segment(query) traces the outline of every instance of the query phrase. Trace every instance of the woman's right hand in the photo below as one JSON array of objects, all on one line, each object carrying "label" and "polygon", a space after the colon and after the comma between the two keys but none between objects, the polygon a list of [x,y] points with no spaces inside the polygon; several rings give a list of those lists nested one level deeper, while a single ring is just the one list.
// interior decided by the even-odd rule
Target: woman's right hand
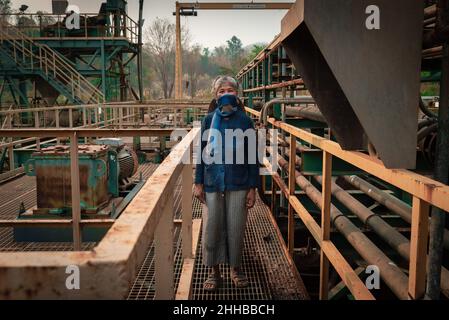
[{"label": "woman's right hand", "polygon": [[204,204],[206,203],[205,198],[205,194],[203,184],[195,184],[194,187],[194,192],[193,190],[194,195],[200,202]]}]

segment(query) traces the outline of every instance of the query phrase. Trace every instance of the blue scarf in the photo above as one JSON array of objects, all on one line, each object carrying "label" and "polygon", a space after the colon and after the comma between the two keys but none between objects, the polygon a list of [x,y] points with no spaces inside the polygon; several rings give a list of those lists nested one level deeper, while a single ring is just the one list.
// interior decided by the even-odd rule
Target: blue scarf
[{"label": "blue scarf", "polygon": [[[222,118],[232,116],[238,109],[238,100],[236,96],[231,94],[225,94],[218,99],[217,103],[217,107],[214,112],[211,123],[210,129],[216,129],[214,131],[210,130],[208,138],[208,154],[213,157],[217,149],[217,139],[213,134],[218,132],[216,130],[221,132],[221,128]],[[223,106],[229,105],[232,107],[230,111],[223,111]]]}]

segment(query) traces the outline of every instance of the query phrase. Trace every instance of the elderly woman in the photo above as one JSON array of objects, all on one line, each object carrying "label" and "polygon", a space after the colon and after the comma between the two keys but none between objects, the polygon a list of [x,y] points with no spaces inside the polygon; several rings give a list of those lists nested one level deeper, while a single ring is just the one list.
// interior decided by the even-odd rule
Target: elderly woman
[{"label": "elderly woman", "polygon": [[[234,141],[239,139],[233,139],[226,145],[225,130],[254,130],[253,121],[245,114],[242,104],[237,96],[238,84],[236,80],[231,77],[224,76],[216,79],[213,84],[216,106],[203,120],[201,131],[202,140],[201,145],[201,158],[196,168],[194,195],[207,206],[207,210],[203,210],[203,228],[202,239],[203,261],[205,265],[211,268],[209,275],[204,284],[204,290],[213,291],[219,287],[222,279],[220,273],[219,264],[229,263],[231,270],[231,279],[236,287],[248,287],[248,279],[240,269],[242,257],[243,244],[247,215],[247,210],[253,207],[255,202],[255,191],[259,179],[258,164],[248,162],[248,139],[240,138],[242,141]],[[225,163],[225,159],[229,159],[229,152],[233,153],[230,158],[234,160],[239,152],[244,152],[244,163]]]}]

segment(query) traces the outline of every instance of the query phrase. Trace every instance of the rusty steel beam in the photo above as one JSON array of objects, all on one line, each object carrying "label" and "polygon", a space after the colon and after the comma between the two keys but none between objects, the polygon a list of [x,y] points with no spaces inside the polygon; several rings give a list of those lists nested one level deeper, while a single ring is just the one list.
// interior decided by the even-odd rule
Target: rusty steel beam
[{"label": "rusty steel beam", "polygon": [[[338,143],[311,133],[304,130],[277,120],[273,118],[268,118],[268,123],[272,124],[274,128],[280,129],[324,151],[326,151],[339,158],[378,178],[399,188],[404,191],[424,200],[432,205],[440,208],[447,212],[449,211],[449,186],[408,170],[394,170],[386,168],[383,163],[379,160],[360,152],[348,151],[342,150]],[[259,117],[261,113],[255,110],[249,108],[245,108],[246,112]]]},{"label": "rusty steel beam", "polygon": [[269,85],[253,88],[244,90],[242,91],[246,93],[250,92],[254,92],[266,90],[270,90],[287,87],[293,86],[304,85],[304,83],[302,79],[297,79],[295,80],[287,81],[276,84]]},{"label": "rusty steel beam", "polygon": [[248,2],[244,3],[216,2],[194,2],[190,3],[186,2],[182,2],[178,4],[179,9],[184,9],[207,10],[275,10],[290,9],[294,2]]},{"label": "rusty steel beam", "polygon": [[[332,183],[331,190],[334,197],[353,213],[366,225],[372,228],[373,231],[378,235],[403,258],[407,261],[411,261],[411,248],[414,248],[414,244],[388,223],[365,206],[350,194],[335,183]],[[445,296],[449,296],[449,270],[442,268],[441,275],[441,289]],[[322,185],[322,177],[316,175],[315,180]],[[421,223],[421,228],[427,226],[423,223]],[[414,299],[418,299],[418,295],[414,294]],[[419,241],[423,241],[421,236]]]},{"label": "rusty steel beam", "polygon": [[[420,74],[423,7],[421,1],[399,0],[298,0],[282,20],[281,36],[283,48],[301,75],[307,88],[313,96],[337,140],[344,150],[354,150],[367,149],[365,135],[374,146],[380,158],[388,168],[401,168],[414,169],[416,162],[417,100],[420,83]],[[380,29],[370,30],[365,23],[369,17],[365,10],[372,5],[379,7],[381,24]],[[396,89],[397,83],[401,83],[401,90]]]},{"label": "rusty steel beam", "polygon": [[141,136],[169,136],[175,130],[191,130],[187,128],[181,128],[173,129],[175,128],[157,129],[113,129],[77,128],[70,129],[66,128],[54,129],[56,128],[51,128],[47,129],[4,129],[0,130],[0,137],[69,137],[75,133],[77,133],[78,137],[115,137],[120,136],[124,137]]},{"label": "rusty steel beam", "polygon": [[189,250],[194,254],[189,258],[183,258],[183,264],[178,286],[175,296],[175,300],[189,300],[191,299],[193,284],[193,277],[195,266],[195,257],[197,257],[197,244],[199,241],[201,234],[200,234],[202,219],[193,219],[192,226],[192,235],[193,241]]},{"label": "rusty steel beam", "polygon": [[[72,226],[74,220],[70,219],[32,219],[12,220],[8,220],[0,219],[0,228],[9,227],[18,227],[16,226],[24,227],[55,227],[55,228]],[[111,227],[115,221],[114,219],[84,219],[79,222],[80,226],[85,227]]]},{"label": "rusty steel beam", "polygon": [[87,109],[88,110],[92,109],[97,110],[100,108],[104,109],[108,108],[109,109],[132,108],[133,109],[138,108],[151,108],[162,107],[166,108],[168,107],[180,109],[193,108],[205,108],[209,107],[210,102],[189,102],[185,100],[175,101],[177,100],[169,101],[162,100],[161,102],[153,102],[145,104],[125,104],[103,105],[91,105],[61,106],[44,108],[42,107],[25,109],[27,108],[22,108],[10,110],[6,110],[0,111],[0,115],[16,114],[20,113],[33,112],[47,112],[59,110],[77,110],[81,109],[83,110]]},{"label": "rusty steel beam", "polygon": [[[426,267],[428,259],[427,255],[427,251],[429,232],[429,204],[420,199],[413,197],[413,210],[411,228],[411,243],[409,271],[409,294],[412,299],[422,299],[426,292]],[[439,277],[441,274],[441,265],[440,270]]]},{"label": "rusty steel beam", "polygon": [[[325,152],[323,154],[323,178],[324,182],[322,186],[321,218],[321,238],[323,242],[331,240],[331,196],[332,170],[332,155]],[[320,290],[319,292],[320,300],[327,300],[329,292],[329,260],[325,254],[324,250],[322,250],[320,256]],[[290,166],[289,171],[289,175],[293,175],[296,171],[295,166]],[[292,149],[292,142],[290,147]],[[294,157],[290,157],[291,160]],[[292,160],[290,163],[294,163]]]},{"label": "rusty steel beam", "polygon": [[71,209],[73,232],[73,245],[74,251],[80,251],[82,242],[82,235],[80,225],[79,223],[81,219],[81,211],[80,180],[79,157],[78,140],[78,136],[75,131],[70,138],[70,172],[71,194],[71,199],[72,211]]}]

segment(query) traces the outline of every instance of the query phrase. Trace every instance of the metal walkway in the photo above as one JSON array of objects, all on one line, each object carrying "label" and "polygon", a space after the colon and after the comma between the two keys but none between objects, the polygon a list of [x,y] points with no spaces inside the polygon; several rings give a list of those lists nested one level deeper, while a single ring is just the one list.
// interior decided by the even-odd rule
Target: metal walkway
[{"label": "metal walkway", "polygon": [[[208,269],[203,265],[201,247],[201,236],[198,242],[192,285],[192,300],[301,300],[310,299],[301,278],[296,274],[294,265],[288,257],[285,246],[279,235],[279,231],[271,218],[271,212],[258,197],[255,207],[249,211],[244,243],[243,262],[242,269],[248,277],[250,284],[248,288],[235,288],[231,282],[229,266],[220,266],[223,278],[222,286],[214,294],[203,290],[203,282],[207,279]],[[154,242],[149,247],[144,261],[129,292],[128,299],[137,300],[150,300],[154,299],[155,288],[154,269],[155,271]],[[180,230],[180,226],[175,225],[174,249],[175,269],[175,290],[177,289],[182,267],[182,258]],[[181,205],[180,178],[177,183],[174,207],[175,219],[182,219]],[[194,197],[193,202],[193,219],[201,219],[202,204]]]},{"label": "metal walkway", "polygon": [[[229,266],[220,266],[224,280],[220,289],[215,293],[209,293],[203,290],[203,283],[207,277],[208,269],[202,264],[201,238],[198,242],[192,285],[192,300],[279,300],[284,299],[295,300],[310,299],[301,278],[297,276],[291,261],[287,255],[285,247],[278,236],[279,232],[273,221],[269,210],[258,197],[255,207],[249,211],[247,226],[244,243],[243,270],[248,276],[250,283],[249,287],[240,289],[233,286],[229,277]],[[27,209],[32,208],[36,203],[35,177],[23,176],[14,180],[0,185],[0,219],[15,219],[22,201]],[[129,291],[128,299],[145,300],[154,300],[154,243],[150,243],[147,254]],[[62,242],[14,242],[12,228],[0,228],[0,251],[73,251],[72,243]],[[175,291],[177,288],[182,267],[182,258],[180,230],[182,226],[175,224],[174,248],[175,270]],[[182,219],[181,204],[181,182],[179,178],[175,190],[174,219]],[[158,165],[153,164],[143,164],[135,177],[139,176],[141,171],[144,179],[150,177]],[[193,199],[193,219],[201,218],[202,207],[198,200]],[[84,242],[82,250],[90,250],[97,244],[93,242]]]},{"label": "metal walkway", "polygon": [[[12,220],[17,217],[22,201],[26,210],[36,206],[36,181],[35,177],[25,175],[18,178],[0,185],[0,219]],[[73,251],[73,243],[69,242],[15,242],[13,236],[13,228],[9,227],[7,228],[0,228],[0,252],[13,251]],[[134,178],[138,179],[141,171],[143,179],[149,178],[157,167],[157,165],[149,163],[147,164],[142,164],[139,169]],[[82,242],[82,250],[86,251],[95,248],[96,242]]]}]

